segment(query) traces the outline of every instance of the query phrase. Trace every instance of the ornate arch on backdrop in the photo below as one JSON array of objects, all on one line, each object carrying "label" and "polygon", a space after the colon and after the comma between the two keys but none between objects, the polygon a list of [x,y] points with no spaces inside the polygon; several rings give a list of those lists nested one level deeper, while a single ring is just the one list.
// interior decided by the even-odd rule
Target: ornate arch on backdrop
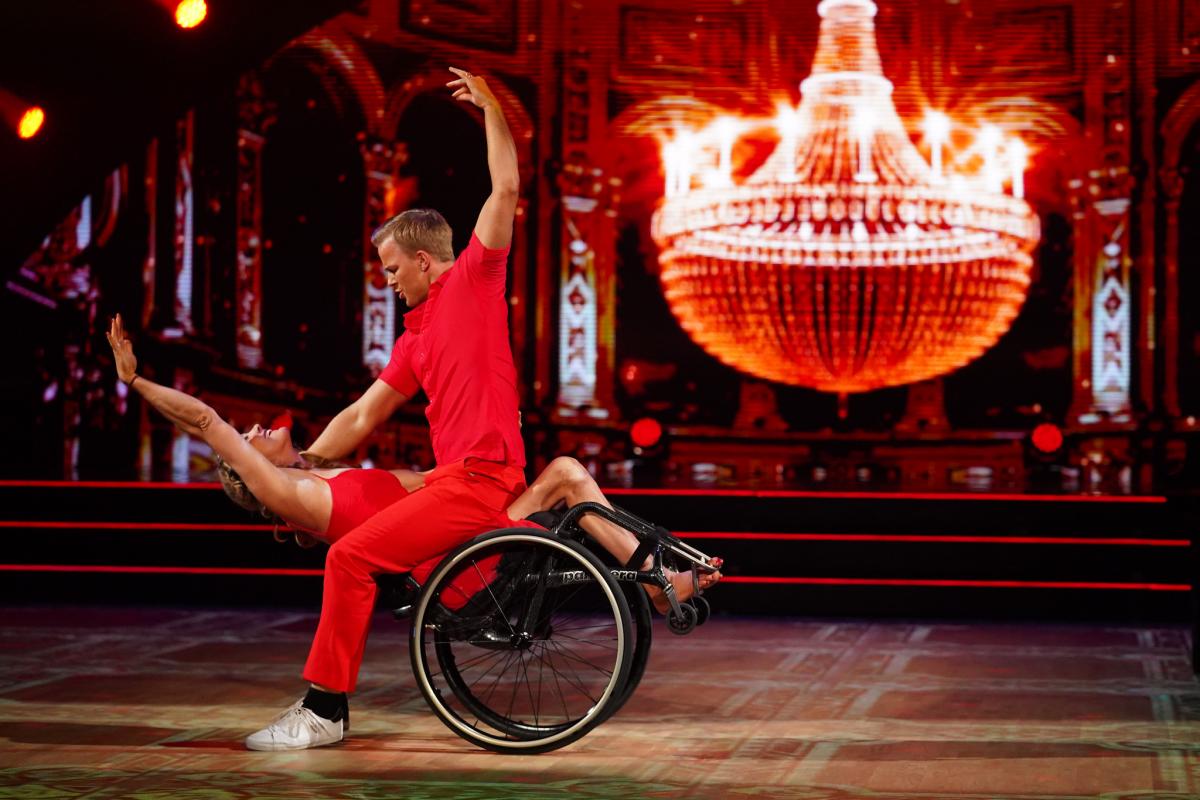
[{"label": "ornate arch on backdrop", "polygon": [[[517,210],[516,230],[520,233],[527,233],[528,205],[532,189],[535,184],[534,126],[528,110],[509,85],[493,72],[485,76],[489,86],[502,106],[516,145],[522,187]],[[394,141],[401,117],[416,98],[429,94],[449,97],[445,85],[453,76],[443,68],[428,68],[395,83],[387,92],[384,114],[378,132],[379,146],[392,150],[395,170],[391,181],[398,179],[398,169],[407,155],[398,151]],[[528,235],[516,235],[513,242],[511,263],[512,275],[510,302],[511,315],[510,322],[519,386],[524,387],[523,365],[527,338],[527,322],[533,311],[529,306],[530,296],[528,290],[530,250],[536,247]],[[371,230],[402,209],[380,194],[375,203],[377,214],[371,225]],[[392,296],[384,287],[385,293],[376,292],[377,298],[371,309],[383,314],[384,300],[390,308],[394,308]],[[392,344],[390,339],[382,355],[384,364]],[[482,125],[482,116],[471,113],[472,118]]]},{"label": "ornate arch on backdrop", "polygon": [[1164,368],[1163,400],[1165,413],[1176,418],[1180,413],[1178,386],[1179,322],[1178,308],[1180,241],[1179,215],[1184,183],[1180,170],[1184,144],[1200,121],[1200,81],[1196,81],[1186,90],[1165,116],[1160,131],[1163,142],[1162,158],[1159,174],[1165,217],[1163,272],[1163,286],[1164,308],[1161,346]]},{"label": "ornate arch on backdrop", "polygon": [[[356,109],[355,123],[362,126],[358,136],[366,182],[363,221],[363,362],[376,374],[386,362],[394,334],[394,310],[391,297],[374,266],[369,234],[379,222],[379,206],[393,188],[398,169],[395,151],[378,135],[385,117],[386,93],[377,71],[357,42],[345,31],[333,24],[319,26],[286,45],[266,66],[287,54],[305,53],[331,73],[320,77],[326,92],[345,117],[350,111],[342,93],[348,89]],[[270,123],[269,113],[260,96],[243,102],[242,128],[239,132],[238,263],[237,298],[239,367],[254,368],[262,365],[261,332],[262,151]]]},{"label": "ornate arch on backdrop", "polygon": [[1178,169],[1182,154],[1182,147],[1189,134],[1200,120],[1200,81],[1196,81],[1185,91],[1168,112],[1163,121],[1161,128],[1163,143],[1162,165],[1164,170]]},{"label": "ornate arch on backdrop", "polygon": [[362,114],[367,134],[376,133],[384,119],[386,100],[383,85],[374,66],[361,48],[349,34],[332,26],[322,26],[312,30],[289,43],[280,54],[299,49],[307,49],[313,51],[325,65],[331,68],[352,91]]},{"label": "ornate arch on backdrop", "polygon": [[[400,119],[414,99],[425,94],[446,92],[445,85],[453,76],[444,69],[431,67],[397,83],[388,90],[378,133],[380,137],[390,141],[394,138]],[[528,111],[522,102],[502,78],[493,74],[485,76],[490,87],[502,105],[517,147],[519,164],[521,168],[523,183],[531,181],[533,164],[532,147],[534,127]]]}]

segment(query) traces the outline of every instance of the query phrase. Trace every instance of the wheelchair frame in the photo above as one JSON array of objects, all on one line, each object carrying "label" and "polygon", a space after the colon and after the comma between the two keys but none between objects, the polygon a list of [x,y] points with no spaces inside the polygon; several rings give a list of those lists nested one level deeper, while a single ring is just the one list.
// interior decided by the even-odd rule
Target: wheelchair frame
[{"label": "wheelchair frame", "polygon": [[[411,600],[392,612],[398,618],[414,616],[410,653],[419,689],[438,718],[458,735],[479,746],[501,752],[534,753],[549,751],[573,742],[615,713],[633,694],[645,668],[651,640],[649,601],[636,584],[659,586],[668,600],[667,624],[672,633],[685,635],[707,620],[710,609],[699,588],[699,574],[715,572],[722,563],[683,542],[665,529],[621,509],[588,502],[560,512],[541,512],[530,519],[549,522],[546,532],[530,528],[500,529],[474,538],[442,558],[422,586],[408,574],[405,581]],[[485,654],[468,662],[490,658],[486,651],[509,652],[508,659],[524,665],[520,651],[536,646],[542,599],[555,592],[592,585],[602,603],[609,602],[614,622],[614,664],[601,697],[569,723],[539,724],[535,708],[533,721],[512,718],[512,701],[507,714],[490,708],[461,677],[453,648],[472,646]],[[485,581],[468,603],[484,597],[494,605],[489,623],[476,617],[445,627],[456,612],[448,611],[437,599],[452,583],[451,572],[471,554],[484,552],[495,542],[545,549],[547,566],[557,561],[573,561],[573,569],[545,567],[536,575],[493,577],[497,585]],[[628,562],[615,569],[606,566],[584,545],[587,537],[579,522],[588,514],[594,514],[633,533],[640,543]],[[695,594],[689,601],[680,602],[665,572],[667,562],[690,570]],[[436,676],[446,683],[450,694],[477,719],[473,725],[446,704],[451,700],[433,683]],[[523,593],[532,597],[514,620],[504,603]],[[481,730],[483,723],[500,731],[500,735]],[[546,633],[545,642],[562,651]],[[648,557],[652,560],[649,569],[640,569]],[[440,670],[431,670],[435,659]]]}]

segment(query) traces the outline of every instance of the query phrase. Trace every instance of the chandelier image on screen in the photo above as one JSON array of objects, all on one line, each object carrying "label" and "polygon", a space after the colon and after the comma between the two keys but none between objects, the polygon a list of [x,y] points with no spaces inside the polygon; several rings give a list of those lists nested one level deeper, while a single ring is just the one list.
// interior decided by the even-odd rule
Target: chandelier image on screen
[{"label": "chandelier image on screen", "polygon": [[[905,384],[946,374],[979,357],[1008,330],[1026,298],[1039,228],[1037,217],[1023,198],[1028,151],[1022,141],[985,124],[965,150],[971,168],[951,174],[943,158],[954,122],[934,111],[924,119],[929,161],[910,139],[892,101],[892,84],[883,74],[875,39],[876,4],[870,0],[825,0],[819,4],[820,34],[811,74],[802,84],[799,108],[782,103],[772,121],[720,115],[698,129],[677,128],[662,147],[666,194],[652,221],[652,233],[660,248],[661,283],[670,308],[689,336],[714,357],[743,372],[783,383],[843,394]],[[733,176],[733,147],[748,130],[773,126],[780,141],[759,168],[739,182]]]}]

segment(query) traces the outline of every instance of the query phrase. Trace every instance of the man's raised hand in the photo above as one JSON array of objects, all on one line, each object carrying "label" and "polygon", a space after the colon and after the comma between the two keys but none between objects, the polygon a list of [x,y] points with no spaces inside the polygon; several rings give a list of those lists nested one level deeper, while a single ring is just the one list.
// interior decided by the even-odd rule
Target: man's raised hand
[{"label": "man's raised hand", "polygon": [[454,89],[453,98],[460,101],[469,102],[482,109],[491,106],[498,107],[497,100],[483,78],[458,68],[450,67],[450,71],[459,77],[447,83],[447,87]]}]

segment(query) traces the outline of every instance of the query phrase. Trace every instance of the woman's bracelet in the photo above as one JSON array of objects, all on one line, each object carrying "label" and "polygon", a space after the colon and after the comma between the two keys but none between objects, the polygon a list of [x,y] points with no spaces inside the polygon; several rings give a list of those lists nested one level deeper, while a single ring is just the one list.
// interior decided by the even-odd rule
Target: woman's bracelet
[{"label": "woman's bracelet", "polygon": [[131,378],[126,384],[128,388],[132,388],[134,382],[138,379],[139,375],[135,373]]}]

